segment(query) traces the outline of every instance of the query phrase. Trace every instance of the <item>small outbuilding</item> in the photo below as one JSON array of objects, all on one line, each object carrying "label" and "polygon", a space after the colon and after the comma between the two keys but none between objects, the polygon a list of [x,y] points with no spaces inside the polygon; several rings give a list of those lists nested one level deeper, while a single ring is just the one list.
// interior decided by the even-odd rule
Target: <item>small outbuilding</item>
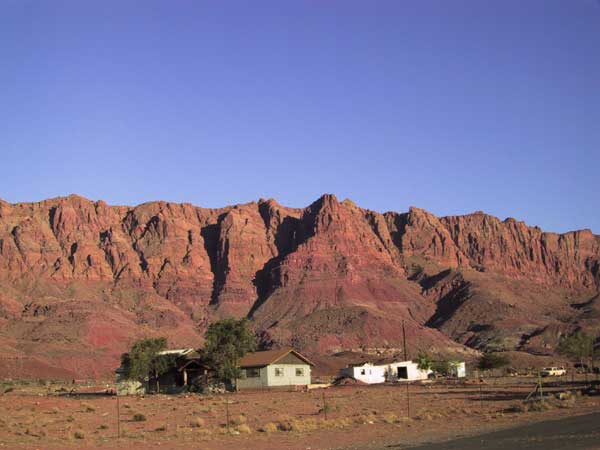
[{"label": "small outbuilding", "polygon": [[238,389],[251,389],[292,386],[305,386],[311,384],[311,368],[315,366],[312,362],[295,350],[290,348],[286,348],[279,350],[275,350],[255,352],[246,354],[240,361],[239,366],[242,372],[242,377],[235,382]]},{"label": "small outbuilding", "polygon": [[343,377],[350,377],[362,382],[369,384],[374,384],[388,382],[426,380],[432,371],[419,369],[417,363],[410,361],[400,361],[378,364],[376,365],[369,362],[365,362],[356,364],[351,364],[341,370],[339,374]]}]

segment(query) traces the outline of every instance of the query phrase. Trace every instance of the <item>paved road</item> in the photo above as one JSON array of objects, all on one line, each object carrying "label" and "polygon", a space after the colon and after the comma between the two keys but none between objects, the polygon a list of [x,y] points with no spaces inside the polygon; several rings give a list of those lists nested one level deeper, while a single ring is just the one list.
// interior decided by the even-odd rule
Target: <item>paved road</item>
[{"label": "paved road", "polygon": [[[490,450],[520,449],[533,450],[563,450],[600,449],[600,412],[587,415],[552,421],[543,422],[491,433],[474,437],[457,439],[453,441],[435,444],[427,444],[411,448],[411,450],[477,450],[481,449]],[[388,445],[385,449],[400,449],[406,447],[399,445]]]}]

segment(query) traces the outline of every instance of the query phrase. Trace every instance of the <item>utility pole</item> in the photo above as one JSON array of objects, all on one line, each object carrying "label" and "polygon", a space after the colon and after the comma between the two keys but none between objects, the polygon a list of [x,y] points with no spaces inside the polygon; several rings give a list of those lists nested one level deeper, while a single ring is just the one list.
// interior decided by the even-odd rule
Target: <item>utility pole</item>
[{"label": "utility pole", "polygon": [[119,401],[118,386],[115,392],[116,392],[116,396],[117,412],[117,424],[118,434],[118,438],[119,440],[121,436],[120,423],[120,408]]},{"label": "utility pole", "polygon": [[405,322],[406,321],[402,320],[402,328],[403,338],[404,356],[404,361],[408,361],[407,350],[406,339],[405,326]]},{"label": "utility pole", "polygon": [[[403,319],[402,324],[403,343],[404,353],[404,361],[408,361],[407,347],[406,340],[405,326],[405,322]],[[409,381],[407,378],[406,383],[406,389],[407,411],[407,417],[410,417],[410,400],[409,385]]]}]

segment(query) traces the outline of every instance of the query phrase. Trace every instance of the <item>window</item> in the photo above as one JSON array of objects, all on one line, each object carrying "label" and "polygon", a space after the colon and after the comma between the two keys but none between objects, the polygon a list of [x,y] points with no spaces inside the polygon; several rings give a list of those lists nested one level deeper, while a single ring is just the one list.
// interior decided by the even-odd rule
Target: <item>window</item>
[{"label": "window", "polygon": [[365,369],[361,369],[361,373],[359,374],[364,375],[366,374],[366,373]]},{"label": "window", "polygon": [[284,375],[284,369],[280,367],[276,367],[275,370],[275,376],[278,377],[283,377]]},{"label": "window", "polygon": [[255,378],[260,377],[260,369],[258,368],[250,368],[246,369],[246,377],[249,378]]},{"label": "window", "polygon": [[296,368],[295,370],[295,374],[297,377],[301,377],[304,376],[304,369],[302,368]]}]

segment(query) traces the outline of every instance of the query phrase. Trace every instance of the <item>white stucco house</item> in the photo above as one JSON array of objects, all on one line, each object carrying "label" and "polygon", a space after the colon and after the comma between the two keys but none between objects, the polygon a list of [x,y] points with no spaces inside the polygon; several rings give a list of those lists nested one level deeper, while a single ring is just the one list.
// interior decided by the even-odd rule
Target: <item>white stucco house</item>
[{"label": "white stucco house", "polygon": [[433,372],[430,370],[419,370],[417,363],[410,361],[401,361],[375,365],[369,362],[358,364],[352,364],[340,370],[340,376],[350,377],[368,384],[374,384],[388,382],[413,381],[420,380],[424,380],[428,379],[428,375]]}]

